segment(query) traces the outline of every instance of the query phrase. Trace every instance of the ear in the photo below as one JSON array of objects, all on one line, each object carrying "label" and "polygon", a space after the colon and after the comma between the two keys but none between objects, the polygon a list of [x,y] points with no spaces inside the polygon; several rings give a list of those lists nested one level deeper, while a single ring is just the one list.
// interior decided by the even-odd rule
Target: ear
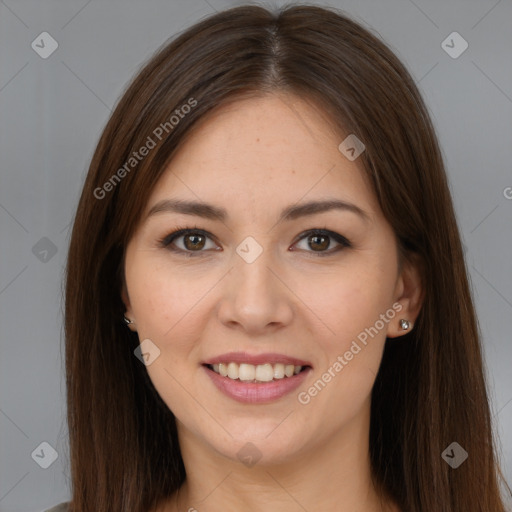
[{"label": "ear", "polygon": [[[399,304],[401,308],[393,306],[397,314],[394,318],[388,325],[387,337],[394,338],[409,333],[413,328],[422,306],[424,295],[424,291],[421,276],[421,263],[419,258],[414,255],[404,260],[401,266],[401,270],[396,283],[394,295],[395,299],[395,304]],[[409,324],[409,329],[403,329],[399,322],[405,319]]]},{"label": "ear", "polygon": [[123,282],[121,290],[121,298],[125,306],[126,310],[124,314],[125,318],[129,319],[132,323],[126,325],[131,331],[136,332],[135,324],[135,320],[133,314],[129,297],[125,281],[123,278]]}]

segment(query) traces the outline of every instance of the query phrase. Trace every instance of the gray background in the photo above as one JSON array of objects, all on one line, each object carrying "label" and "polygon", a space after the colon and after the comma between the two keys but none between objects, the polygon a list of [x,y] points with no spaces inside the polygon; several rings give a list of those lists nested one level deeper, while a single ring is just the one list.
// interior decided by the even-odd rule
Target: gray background
[{"label": "gray background", "polygon": [[[209,13],[242,3],[222,0],[161,1],[96,1],[0,0],[0,334],[1,338],[0,383],[0,511],[38,511],[70,498],[67,429],[65,418],[64,345],[62,333],[62,280],[72,219],[87,167],[100,134],[127,81],[165,40]],[[336,6],[379,34],[400,57],[418,83],[432,114],[444,155],[466,251],[467,261],[482,332],[496,430],[501,439],[500,452],[508,481],[512,482],[512,389],[510,332],[512,328],[511,222],[512,218],[512,1],[340,0],[322,4]],[[440,44],[455,30],[470,44],[458,58],[451,58]],[[59,43],[56,51],[44,60],[30,45],[45,30]],[[41,442],[47,442],[58,452],[58,459],[45,470],[36,461],[49,461],[49,448],[38,448]],[[461,48],[459,42],[453,42],[454,50]]]}]

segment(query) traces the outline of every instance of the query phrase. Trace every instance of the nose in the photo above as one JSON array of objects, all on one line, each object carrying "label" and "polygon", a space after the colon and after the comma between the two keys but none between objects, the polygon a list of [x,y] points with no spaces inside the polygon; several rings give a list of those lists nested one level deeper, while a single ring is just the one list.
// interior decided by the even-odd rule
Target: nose
[{"label": "nose", "polygon": [[236,255],[235,264],[224,280],[224,287],[218,310],[219,319],[226,327],[239,329],[248,335],[255,336],[275,331],[291,323],[294,312],[293,302],[294,294],[290,289],[282,270],[272,261],[268,251],[264,251],[253,263],[248,263]]}]

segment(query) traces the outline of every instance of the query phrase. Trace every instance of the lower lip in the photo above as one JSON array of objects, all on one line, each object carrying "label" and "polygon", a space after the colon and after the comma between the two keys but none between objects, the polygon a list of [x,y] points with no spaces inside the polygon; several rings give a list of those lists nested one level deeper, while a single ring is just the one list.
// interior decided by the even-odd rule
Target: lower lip
[{"label": "lower lip", "polygon": [[229,397],[239,402],[255,404],[272,402],[294,391],[304,380],[311,369],[307,368],[294,376],[262,383],[245,382],[224,377],[205,366],[203,366],[208,375],[219,390]]}]

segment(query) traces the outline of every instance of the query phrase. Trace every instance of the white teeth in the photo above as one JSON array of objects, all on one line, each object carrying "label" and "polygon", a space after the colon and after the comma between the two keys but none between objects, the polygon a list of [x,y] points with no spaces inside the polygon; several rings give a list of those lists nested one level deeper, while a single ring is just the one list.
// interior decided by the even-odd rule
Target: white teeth
[{"label": "white teeth", "polygon": [[259,381],[265,382],[269,382],[273,380],[274,376],[274,370],[271,364],[263,364],[265,365],[260,365],[256,366],[255,373],[255,379]]},{"label": "white teeth", "polygon": [[229,363],[227,367],[228,374],[227,376],[232,379],[238,379],[239,377],[239,365],[236,363]]},{"label": "white teeth", "polygon": [[[253,365],[247,364],[240,364],[239,366],[238,377],[241,381],[251,381],[255,379],[256,369]],[[230,365],[232,364],[236,364],[234,363],[230,363]]]},{"label": "white teeth", "polygon": [[284,364],[279,363],[274,365],[274,378],[276,379],[280,379],[284,378],[285,374],[284,373]]},{"label": "white teeth", "polygon": [[250,382],[269,382],[273,380],[278,380],[287,377],[291,377],[298,374],[303,368],[302,366],[286,365],[280,363],[272,364],[268,363],[260,365],[255,365],[243,363],[239,364],[234,362],[222,363],[211,365],[213,370],[222,376],[235,380]]}]

